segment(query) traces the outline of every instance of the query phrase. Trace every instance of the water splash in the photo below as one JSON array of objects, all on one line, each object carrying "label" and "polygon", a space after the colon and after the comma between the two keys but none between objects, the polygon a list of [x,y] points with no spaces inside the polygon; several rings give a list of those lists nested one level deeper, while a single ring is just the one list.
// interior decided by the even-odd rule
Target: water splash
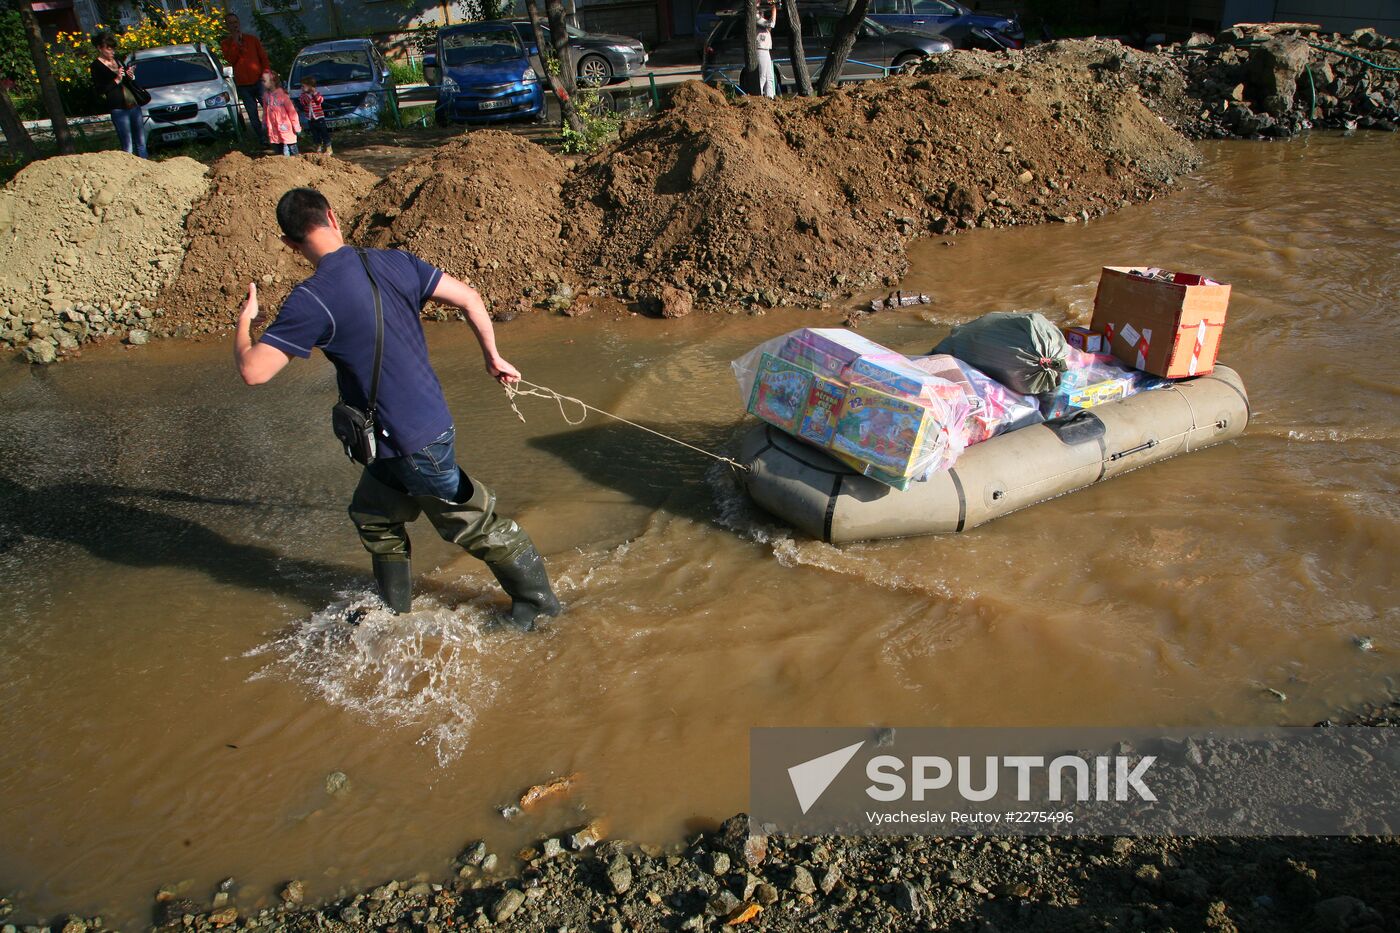
[{"label": "water splash", "polygon": [[327,703],[356,713],[374,722],[421,730],[419,743],[433,748],[440,765],[447,765],[463,752],[480,713],[491,705],[501,684],[492,672],[520,638],[494,628],[495,615],[484,599],[449,608],[430,597],[419,597],[415,611],[398,617],[384,609],[375,597],[367,593],[338,602],[296,624],[292,630],[249,652],[249,656],[268,657],[268,663],[250,678],[285,677],[306,686]]}]

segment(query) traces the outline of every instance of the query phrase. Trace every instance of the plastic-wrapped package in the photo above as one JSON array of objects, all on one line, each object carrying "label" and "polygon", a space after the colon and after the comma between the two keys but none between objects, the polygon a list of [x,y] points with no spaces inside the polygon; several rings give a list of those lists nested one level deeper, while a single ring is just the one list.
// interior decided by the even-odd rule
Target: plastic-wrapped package
[{"label": "plastic-wrapped package", "polygon": [[1033,396],[1016,393],[968,364],[947,353],[913,358],[910,363],[917,369],[957,385],[964,394],[971,410],[967,424],[968,445],[978,443],[1000,434],[1043,421],[1037,399]]},{"label": "plastic-wrapped package", "polygon": [[1041,397],[1041,412],[1046,419],[1061,417],[1074,411],[1129,397],[1139,392],[1166,384],[1168,380],[1128,368],[1110,353],[1090,354],[1069,346],[1066,356],[1067,367],[1057,391]]},{"label": "plastic-wrapped package", "polygon": [[918,369],[909,359],[847,330],[831,328],[798,330],[766,342],[731,364],[748,411],[771,424],[832,454],[863,474],[900,489],[952,464],[967,444],[967,423],[971,408],[962,387]]}]

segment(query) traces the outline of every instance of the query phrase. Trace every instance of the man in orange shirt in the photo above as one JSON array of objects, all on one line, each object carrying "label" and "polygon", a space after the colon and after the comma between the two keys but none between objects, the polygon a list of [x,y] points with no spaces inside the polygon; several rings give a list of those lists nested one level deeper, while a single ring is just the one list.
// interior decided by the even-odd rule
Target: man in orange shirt
[{"label": "man in orange shirt", "polygon": [[259,39],[255,36],[242,32],[239,16],[229,12],[225,17],[226,34],[221,41],[221,51],[226,62],[232,67],[234,82],[246,113],[249,127],[256,138],[266,144],[265,134],[259,112],[262,73],[271,70],[269,59]]}]

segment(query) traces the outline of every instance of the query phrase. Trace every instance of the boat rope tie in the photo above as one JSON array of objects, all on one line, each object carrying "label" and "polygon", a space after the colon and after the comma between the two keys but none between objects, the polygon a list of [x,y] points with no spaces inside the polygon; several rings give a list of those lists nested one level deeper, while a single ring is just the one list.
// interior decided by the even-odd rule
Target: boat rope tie
[{"label": "boat rope tie", "polygon": [[[590,411],[633,427],[724,463],[737,470],[748,471],[747,466],[731,458],[720,455],[591,405],[575,397],[569,396],[547,387],[521,379],[514,385],[502,383],[511,408],[523,424],[527,421],[515,402],[518,396],[532,396],[554,401],[558,406],[562,419],[571,426],[582,425]],[[566,409],[566,403],[578,406],[580,413],[576,419],[570,417]]]}]

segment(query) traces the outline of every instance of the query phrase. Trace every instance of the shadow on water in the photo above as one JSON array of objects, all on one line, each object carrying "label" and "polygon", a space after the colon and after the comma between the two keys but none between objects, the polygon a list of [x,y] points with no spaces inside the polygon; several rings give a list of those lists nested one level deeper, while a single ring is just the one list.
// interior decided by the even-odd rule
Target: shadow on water
[{"label": "shadow on water", "polygon": [[[671,513],[707,524],[715,519],[712,493],[705,478],[714,461],[698,453],[625,424],[607,423],[529,439],[530,446],[554,455],[589,481],[621,492],[637,504],[652,509],[664,508]],[[729,454],[730,426],[699,422],[670,422],[656,429],[707,450]]]},{"label": "shadow on water", "polygon": [[16,548],[26,536],[77,545],[96,558],[137,568],[168,567],[198,571],[221,583],[271,592],[312,605],[321,606],[359,579],[348,567],[288,556],[265,546],[234,542],[201,523],[131,502],[135,500],[202,506],[237,506],[266,509],[267,503],[235,499],[194,495],[172,490],[142,488],[74,481],[30,488],[0,474],[0,554]]}]

